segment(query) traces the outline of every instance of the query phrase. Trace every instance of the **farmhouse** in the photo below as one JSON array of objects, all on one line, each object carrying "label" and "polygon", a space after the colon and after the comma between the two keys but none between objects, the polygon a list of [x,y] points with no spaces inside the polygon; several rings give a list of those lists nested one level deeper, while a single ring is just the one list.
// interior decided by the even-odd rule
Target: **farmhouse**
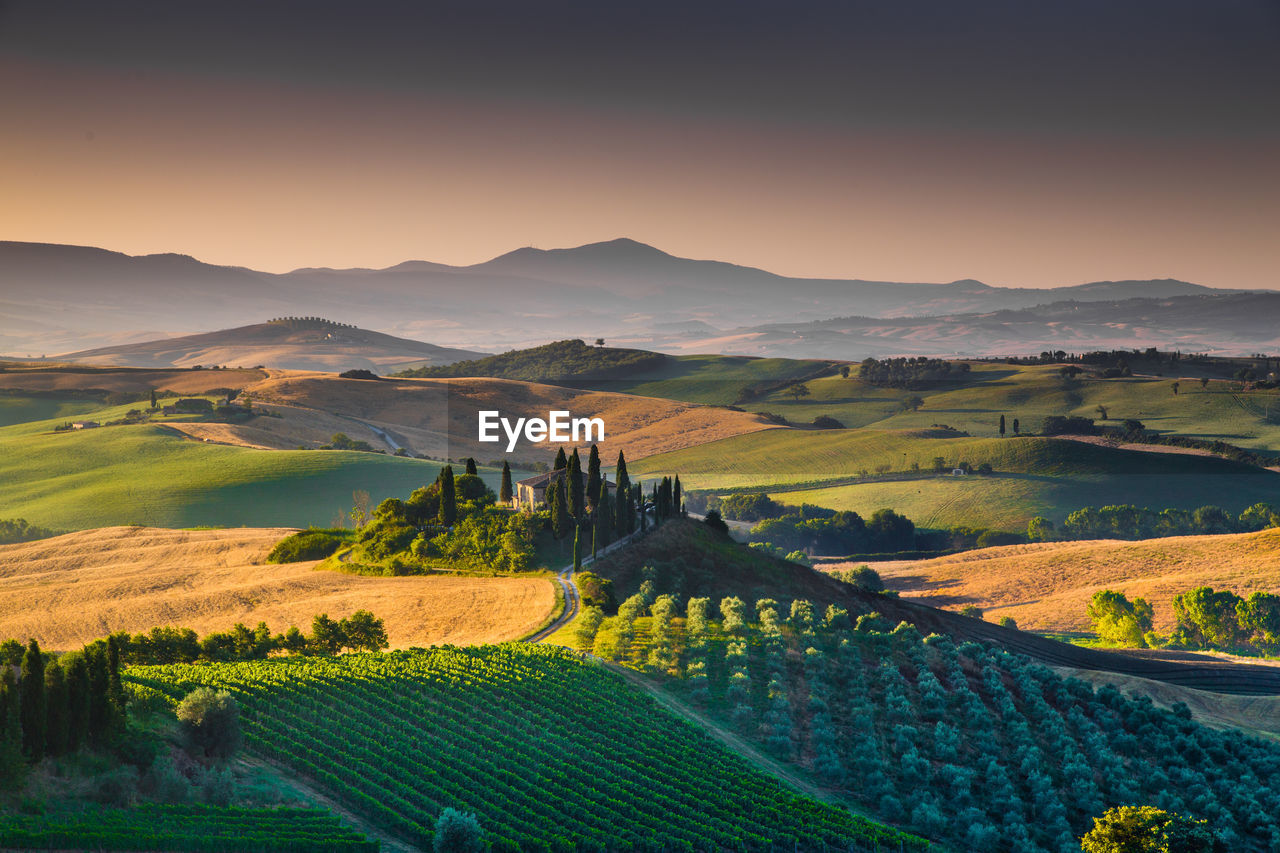
[{"label": "farmhouse", "polygon": [[[512,506],[517,509],[524,508],[534,509],[546,503],[546,494],[548,489],[562,477],[566,474],[567,469],[557,469],[519,481],[515,484],[516,490],[512,500]],[[615,488],[615,484],[605,479],[604,484],[607,489]],[[587,478],[586,472],[581,473],[584,491]]]},{"label": "farmhouse", "polygon": [[96,428],[101,425],[95,421],[76,421],[71,424],[73,429],[78,430]]}]

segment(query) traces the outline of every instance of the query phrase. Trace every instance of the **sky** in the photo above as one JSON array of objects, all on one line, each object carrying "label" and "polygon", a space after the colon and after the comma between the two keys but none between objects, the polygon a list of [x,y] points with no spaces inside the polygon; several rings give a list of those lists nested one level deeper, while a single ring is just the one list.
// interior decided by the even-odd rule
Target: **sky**
[{"label": "sky", "polygon": [[132,254],[179,251],[209,262],[280,271],[306,266],[383,267],[411,259],[470,265],[525,245],[553,249],[627,236],[681,256],[730,261],[799,276],[942,282],[971,277],[996,285],[1046,287],[1096,280],[1173,277],[1219,287],[1280,288],[1280,2],[1153,0],[828,2],[475,0],[460,2],[64,2],[0,2],[0,239],[95,245]]}]

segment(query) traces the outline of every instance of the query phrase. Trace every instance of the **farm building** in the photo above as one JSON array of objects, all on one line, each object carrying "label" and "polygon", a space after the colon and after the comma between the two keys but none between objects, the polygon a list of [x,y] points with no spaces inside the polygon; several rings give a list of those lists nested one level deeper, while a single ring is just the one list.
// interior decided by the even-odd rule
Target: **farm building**
[{"label": "farm building", "polygon": [[[512,503],[515,509],[526,508],[534,509],[546,503],[546,491],[565,474],[567,469],[557,469],[519,481],[515,484],[516,488]],[[605,479],[604,483],[607,489],[613,489],[615,484]],[[582,472],[583,486],[585,490],[587,477],[586,472]]]},{"label": "farm building", "polygon": [[72,429],[79,430],[96,428],[101,425],[95,421],[76,421],[71,423]]}]

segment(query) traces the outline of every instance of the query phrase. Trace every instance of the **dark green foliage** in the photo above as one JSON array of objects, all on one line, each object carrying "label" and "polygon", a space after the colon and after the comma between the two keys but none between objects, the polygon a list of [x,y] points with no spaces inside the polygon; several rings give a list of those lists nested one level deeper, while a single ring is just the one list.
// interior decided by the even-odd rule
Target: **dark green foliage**
[{"label": "dark green foliage", "polygon": [[590,347],[581,340],[572,339],[474,360],[438,366],[426,366],[400,372],[396,376],[419,377],[489,377],[551,383],[564,383],[603,378],[630,378],[637,373],[660,369],[670,360],[669,356],[642,350],[599,347]]},{"label": "dark green foliage", "polygon": [[845,425],[835,418],[827,415],[819,415],[814,418],[811,425],[819,429],[846,429]]},{"label": "dark green foliage", "polygon": [[479,502],[492,505],[496,499],[492,491],[478,475],[468,473],[454,478],[455,501]]},{"label": "dark green foliage", "polygon": [[67,681],[59,660],[52,660],[45,669],[46,735],[45,745],[48,753],[52,755],[62,755],[68,751],[70,742],[70,706]]},{"label": "dark green foliage", "polygon": [[124,710],[112,700],[112,678],[106,641],[96,641],[85,648],[85,655],[88,668],[89,700],[89,740],[92,745],[99,747],[111,744],[123,729],[125,720]]},{"label": "dark green foliage", "polygon": [[607,612],[612,612],[617,605],[613,594],[613,581],[603,578],[589,571],[585,571],[575,574],[574,581],[578,588],[584,606],[596,606]]},{"label": "dark green foliage", "polygon": [[1100,590],[1094,594],[1088,607],[1088,614],[1092,622],[1095,633],[1104,640],[1124,646],[1141,647],[1146,645],[1145,635],[1153,629],[1153,606],[1143,598],[1135,598],[1131,603],[1124,594],[1111,590]]},{"label": "dark green foliage", "polygon": [[52,810],[36,814],[7,814],[0,817],[0,846],[10,849],[55,849],[131,851],[142,849],[174,851],[251,850],[260,853],[377,853],[378,843],[343,825],[337,816],[325,809],[274,808],[253,809],[143,803],[125,809],[101,806],[80,810]]},{"label": "dark green foliage", "polygon": [[1216,840],[1198,820],[1180,819],[1148,835],[1166,847],[1086,846],[1086,850],[1262,851],[1280,839],[1280,746],[1230,730],[1214,729],[1194,723],[1185,707],[1164,711],[1144,697],[1127,698],[1111,685],[1099,689],[993,647],[922,636],[906,622],[891,630],[886,620],[863,614],[849,631],[846,614],[833,607],[811,625],[794,602],[789,623],[780,625],[774,601],[756,602],[757,625],[737,625],[749,608],[739,602],[732,620],[725,602],[723,625],[685,637],[685,650],[674,671],[684,673],[689,700],[827,786],[836,787],[881,819],[894,818],[958,851],[1074,851],[1095,817],[1113,803],[1145,803],[1162,811],[1209,817]]},{"label": "dark green foliage", "polygon": [[722,534],[727,536],[729,532],[729,526],[722,517],[719,510],[713,509],[707,511],[704,517],[704,523],[712,529]]},{"label": "dark green foliage", "polygon": [[557,454],[554,461],[553,470],[560,470],[566,468],[568,464],[567,458],[562,445],[557,450]]},{"label": "dark green foliage", "polygon": [[569,515],[577,521],[582,521],[585,517],[585,491],[580,458],[576,446],[568,460],[565,477],[567,485],[567,502]]},{"label": "dark green foliage", "polygon": [[357,651],[375,652],[388,647],[389,643],[383,621],[375,617],[368,610],[360,610],[339,622],[345,639],[345,647]]},{"label": "dark green foliage", "polygon": [[505,505],[509,505],[513,499],[514,492],[511,471],[508,461],[504,461],[503,463],[499,496],[499,502]]},{"label": "dark green foliage", "polygon": [[336,552],[345,542],[349,532],[344,529],[325,529],[309,528],[288,536],[275,545],[267,557],[269,563],[289,563],[324,559]]},{"label": "dark green foliage", "polygon": [[1079,539],[1116,538],[1134,540],[1172,536],[1256,531],[1280,523],[1280,518],[1269,504],[1261,503],[1245,509],[1237,519],[1218,506],[1203,506],[1191,511],[1175,508],[1157,511],[1132,505],[1114,505],[1099,507],[1084,507],[1071,513],[1057,531],[1056,538],[1072,540]]},{"label": "dark green foliage", "polygon": [[442,810],[434,825],[433,850],[437,853],[481,853],[485,848],[483,831],[474,813],[464,812],[449,807]]},{"label": "dark green foliage", "polygon": [[331,437],[329,444],[323,445],[318,449],[348,450],[351,451],[372,452],[376,452],[374,448],[368,443],[364,441],[352,439],[344,433],[338,432]]},{"label": "dark green foliage", "polygon": [[573,523],[572,517],[569,511],[567,495],[567,485],[564,475],[553,480],[550,487],[551,493],[549,497],[551,522],[553,533],[557,539],[562,539],[569,531]]},{"label": "dark green foliage", "polygon": [[215,691],[207,687],[198,687],[184,698],[178,705],[176,716],[181,725],[189,747],[193,754],[218,762],[225,761],[240,747],[241,735],[238,701],[227,691]]},{"label": "dark green foliage", "polygon": [[340,622],[333,620],[326,613],[316,615],[313,619],[311,632],[308,644],[311,650],[320,654],[337,655],[346,644],[347,639]]},{"label": "dark green foliage", "polygon": [[1200,586],[1173,598],[1173,608],[1177,621],[1174,637],[1175,642],[1188,647],[1227,650],[1240,648],[1242,636],[1238,610],[1244,602],[1235,594],[1226,590],[1215,592],[1210,586]]},{"label": "dark green foliage", "polygon": [[20,691],[12,668],[5,666],[0,677],[0,791],[12,791],[20,789],[27,773],[22,747],[23,733],[22,728]]},{"label": "dark green foliage", "polygon": [[76,750],[90,742],[91,704],[89,670],[87,661],[83,652],[72,652],[63,656],[60,662],[65,674],[68,709],[68,750]]},{"label": "dark green foliage", "polygon": [[962,362],[955,363],[923,357],[909,358],[893,358],[881,360],[868,358],[859,363],[858,378],[865,383],[878,386],[917,390],[934,387],[939,383],[962,381],[970,371],[970,364]]},{"label": "dark green foliage", "polygon": [[1041,434],[1045,436],[1050,436],[1067,434],[1082,435],[1095,435],[1098,431],[1092,419],[1081,417],[1054,416],[1046,416],[1042,421]]},{"label": "dark green foliage", "polygon": [[24,519],[0,519],[0,545],[32,541],[51,537],[57,535],[55,531],[33,525]]},{"label": "dark green foliage", "polygon": [[597,446],[592,444],[588,459],[586,489],[586,496],[592,506],[598,506],[602,481],[600,469],[600,459]]},{"label": "dark green foliage", "polygon": [[366,369],[350,369],[339,374],[340,378],[348,379],[369,380],[381,380],[378,376],[372,372]]},{"label": "dark green foliage", "polygon": [[440,523],[447,527],[451,526],[457,521],[457,507],[455,487],[455,479],[451,465],[446,465],[439,475],[440,495],[440,508],[438,516]]},{"label": "dark green foliage", "polygon": [[47,723],[47,712],[45,686],[45,669],[43,656],[36,641],[31,639],[22,661],[19,685],[23,751],[33,763],[39,762],[45,754]]},{"label": "dark green foliage", "polygon": [[761,492],[733,494],[725,497],[721,500],[719,508],[724,517],[728,519],[746,521],[760,521],[764,519],[780,517],[785,511],[782,505],[772,500],[767,494]]},{"label": "dark green foliage", "polygon": [[[556,646],[512,645],[403,651],[322,661],[284,659],[250,663],[130,670],[129,679],[181,695],[197,685],[234,692],[242,706],[246,748],[299,774],[366,820],[422,849],[432,848],[434,823],[444,807],[476,813],[492,851],[629,850],[886,851],[913,853],[926,849],[924,841],[799,795],[721,746],[697,726],[669,714],[648,694],[607,669]],[[555,785],[529,781],[548,771],[556,774]]]},{"label": "dark green foliage", "polygon": [[465,461],[465,466],[464,473],[469,475],[478,476],[478,470],[476,460],[472,457],[468,457]]},{"label": "dark green foliage", "polygon": [[581,540],[582,524],[576,521],[574,522],[573,557],[573,566],[575,572],[581,569],[582,551]]}]

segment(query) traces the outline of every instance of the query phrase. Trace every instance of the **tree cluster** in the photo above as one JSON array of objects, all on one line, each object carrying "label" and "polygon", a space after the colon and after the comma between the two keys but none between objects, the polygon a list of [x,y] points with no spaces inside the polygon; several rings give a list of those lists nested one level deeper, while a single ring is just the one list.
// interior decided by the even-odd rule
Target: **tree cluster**
[{"label": "tree cluster", "polygon": [[1086,507],[1073,511],[1059,528],[1043,517],[1033,518],[1028,527],[1028,538],[1033,541],[1070,540],[1109,538],[1134,540],[1185,535],[1209,535],[1258,531],[1266,528],[1280,526],[1280,509],[1268,503],[1261,502],[1248,507],[1236,516],[1217,506],[1208,505],[1192,510],[1169,508],[1157,511],[1132,505],[1111,505],[1100,507]]},{"label": "tree cluster", "polygon": [[970,373],[970,364],[962,362],[951,362],[922,356],[918,357],[882,359],[868,358],[859,363],[858,380],[876,386],[915,390],[927,388],[941,383],[961,380]]}]

